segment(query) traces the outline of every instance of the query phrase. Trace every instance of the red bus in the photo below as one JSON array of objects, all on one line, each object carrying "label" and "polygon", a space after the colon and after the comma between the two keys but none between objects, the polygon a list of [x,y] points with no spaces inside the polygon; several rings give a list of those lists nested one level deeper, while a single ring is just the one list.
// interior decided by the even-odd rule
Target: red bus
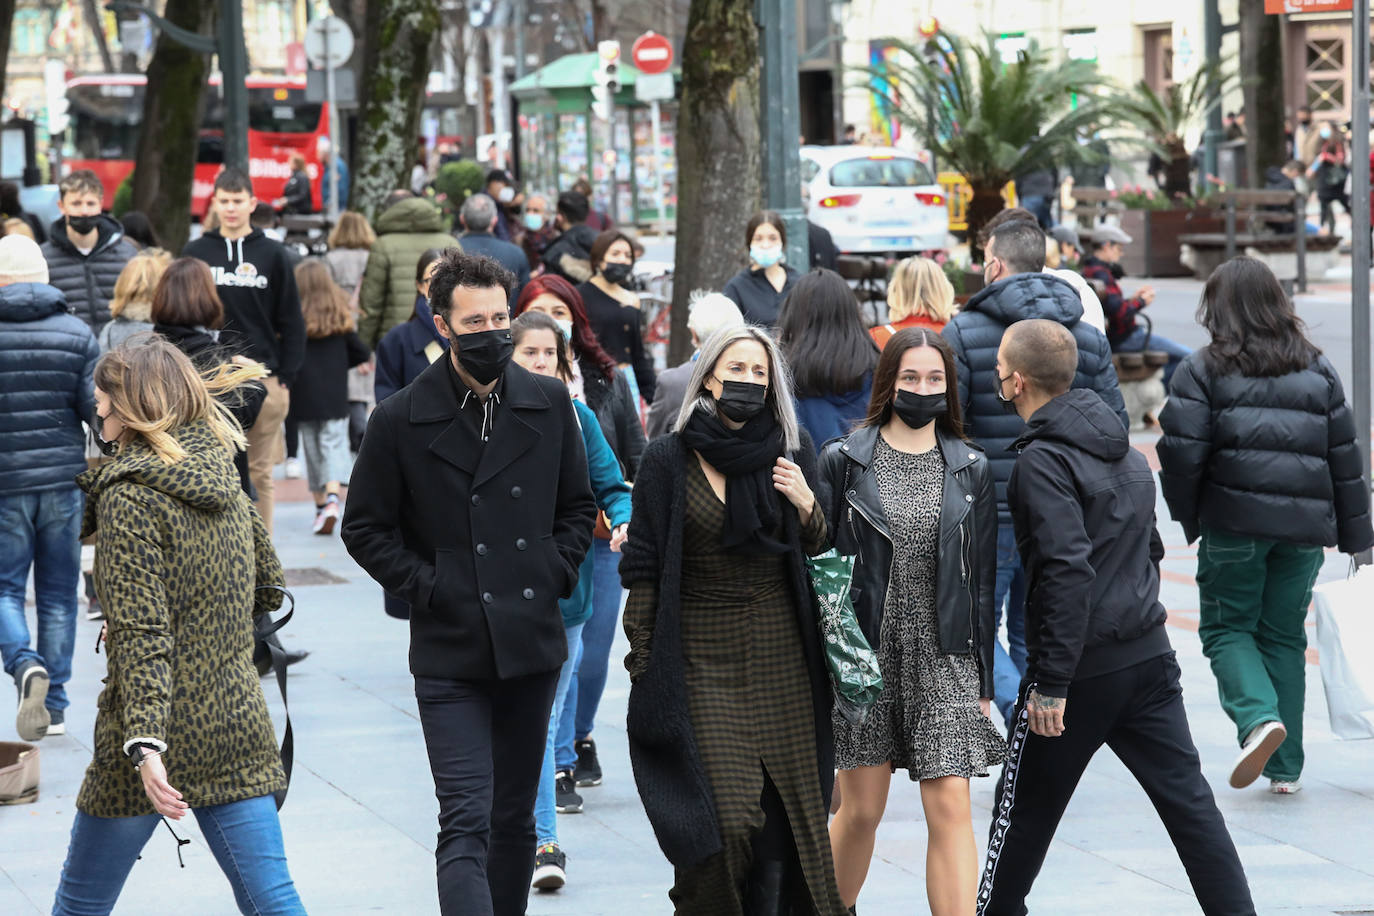
[{"label": "red bus", "polygon": [[[117,187],[133,169],[147,78],[140,73],[76,77],[67,83],[70,122],[63,150],[63,172],[89,168],[99,176],[105,188],[105,208],[111,208]],[[317,139],[328,136],[328,116],[323,104],[306,101],[304,80],[281,77],[249,77],[246,82],[249,98],[249,169],[257,199],[268,201],[279,198],[290,175],[289,158],[294,152],[304,155],[311,180],[314,209],[321,209],[317,180],[320,174]],[[217,75],[210,80],[195,165],[192,196],[192,214],[205,213],[214,181],[223,164],[223,100]]]}]

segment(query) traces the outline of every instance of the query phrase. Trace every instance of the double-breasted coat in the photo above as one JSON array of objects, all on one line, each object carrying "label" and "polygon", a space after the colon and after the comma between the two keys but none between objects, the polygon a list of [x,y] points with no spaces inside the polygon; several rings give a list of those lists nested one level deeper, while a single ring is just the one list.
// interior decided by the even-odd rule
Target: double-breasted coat
[{"label": "double-breasted coat", "polygon": [[411,604],[410,672],[417,676],[465,679],[510,678],[554,670],[566,660],[567,646],[558,599],[570,595],[591,539],[596,510],[581,436],[567,389],[554,379],[533,375],[511,362],[504,371],[489,437],[485,444],[462,415],[450,360],[440,359],[426,369],[412,384],[376,407],[355,466],[341,534],[349,553],[382,587]]}]

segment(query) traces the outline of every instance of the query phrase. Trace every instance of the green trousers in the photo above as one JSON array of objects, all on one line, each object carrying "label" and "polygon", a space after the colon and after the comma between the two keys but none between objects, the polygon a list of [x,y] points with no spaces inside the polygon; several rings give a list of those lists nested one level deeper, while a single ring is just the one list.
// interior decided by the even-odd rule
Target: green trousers
[{"label": "green trousers", "polygon": [[1297,781],[1303,768],[1302,723],[1305,695],[1307,638],[1305,624],[1313,586],[1323,561],[1322,548],[1233,535],[1205,527],[1201,533],[1197,579],[1201,599],[1199,635],[1217,682],[1222,707],[1236,725],[1240,744],[1256,726],[1268,721],[1282,721],[1288,734],[1263,771],[1266,778]]}]

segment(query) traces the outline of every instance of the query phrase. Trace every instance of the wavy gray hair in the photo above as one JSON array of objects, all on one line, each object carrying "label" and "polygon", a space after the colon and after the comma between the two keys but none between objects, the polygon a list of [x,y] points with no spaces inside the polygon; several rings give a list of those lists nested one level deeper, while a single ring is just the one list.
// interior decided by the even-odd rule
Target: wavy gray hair
[{"label": "wavy gray hair", "polygon": [[715,399],[705,387],[706,379],[711,376],[724,352],[733,344],[742,340],[753,340],[762,345],[767,353],[769,362],[769,390],[766,403],[772,411],[783,433],[785,451],[794,452],[800,448],[800,434],[796,416],[791,377],[779,348],[772,336],[765,329],[752,325],[719,328],[702,343],[674,429],[677,433],[683,430],[694,412],[701,410],[713,415],[716,411]]}]

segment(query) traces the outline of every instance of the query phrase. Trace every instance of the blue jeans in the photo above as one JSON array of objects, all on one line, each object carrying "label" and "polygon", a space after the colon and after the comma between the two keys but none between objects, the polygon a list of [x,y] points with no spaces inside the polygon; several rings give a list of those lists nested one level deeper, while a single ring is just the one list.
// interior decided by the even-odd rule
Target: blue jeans
[{"label": "blue jeans", "polygon": [[[1182,359],[1192,352],[1188,347],[1173,342],[1154,333],[1149,339],[1149,350],[1165,352],[1169,355],[1169,360],[1164,369],[1163,381],[1167,391],[1174,372]],[[1145,348],[1147,332],[1144,327],[1137,326],[1126,338],[1113,347],[1114,352],[1140,352]]]},{"label": "blue jeans", "polygon": [[556,755],[557,769],[570,769],[576,765],[574,741],[586,739],[592,732],[595,718],[606,683],[611,646],[614,639],[623,593],[619,576],[620,554],[611,552],[608,539],[593,538],[594,570],[592,601],[594,614],[586,621],[582,635],[582,657],[562,710]]},{"label": "blue jeans", "polygon": [[[289,916],[306,913],[289,874],[279,822],[272,795],[225,804],[192,809],[209,848],[230,883],[240,912],[247,914],[283,914]],[[120,818],[100,818],[78,811],[73,825],[70,844],[53,907],[53,916],[103,916],[113,909],[129,873],[159,821],[157,814]],[[170,902],[164,901],[151,909],[164,909]]]},{"label": "blue jeans", "polygon": [[1024,614],[1026,584],[1012,525],[1001,525],[998,530],[997,545],[997,568],[994,598],[995,628],[1000,629],[1005,602],[1010,653],[998,639],[994,646],[994,700],[1006,723],[1010,726],[1021,680],[1026,668],[1026,648]]},{"label": "blue jeans", "polygon": [[[0,497],[0,655],[5,673],[13,676],[20,665],[33,660],[48,669],[49,683],[46,704],[50,710],[63,711],[69,705],[64,686],[70,678],[77,616],[77,595],[80,576],[80,531],[84,495],[74,486]],[[37,643],[33,648],[25,614],[26,581],[31,566],[35,583]]]},{"label": "blue jeans", "polygon": [[1021,206],[1035,215],[1041,229],[1047,231],[1052,227],[1052,200],[1049,196],[1041,195],[1032,195],[1021,198],[1018,202]]},{"label": "blue jeans", "polygon": [[568,657],[560,671],[548,729],[548,736],[540,782],[535,804],[536,846],[558,842],[556,822],[555,763],[555,753],[564,703],[569,687],[574,680],[582,649],[582,634],[585,623],[564,627],[568,644]]}]

